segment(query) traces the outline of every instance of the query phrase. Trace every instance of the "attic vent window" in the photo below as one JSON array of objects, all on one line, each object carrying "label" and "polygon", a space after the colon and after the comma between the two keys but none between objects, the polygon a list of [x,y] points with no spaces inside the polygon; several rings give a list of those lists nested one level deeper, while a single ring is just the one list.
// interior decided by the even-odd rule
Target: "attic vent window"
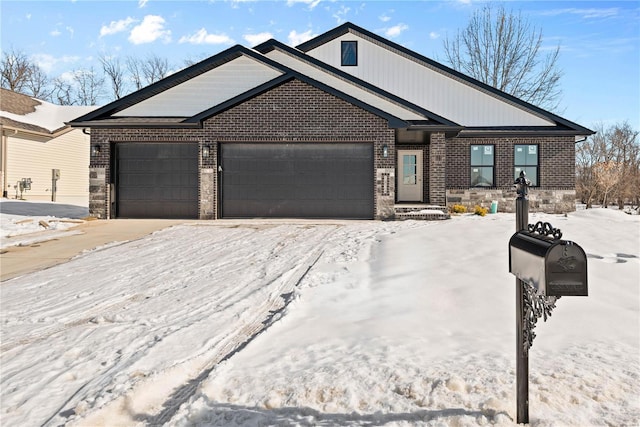
[{"label": "attic vent window", "polygon": [[357,66],[357,41],[341,41],[341,66]]}]

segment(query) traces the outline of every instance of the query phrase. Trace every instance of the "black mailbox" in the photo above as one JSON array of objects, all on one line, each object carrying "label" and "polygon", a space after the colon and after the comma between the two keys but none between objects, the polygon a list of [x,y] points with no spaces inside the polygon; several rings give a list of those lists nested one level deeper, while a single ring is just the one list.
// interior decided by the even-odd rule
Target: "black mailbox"
[{"label": "black mailbox", "polygon": [[527,283],[537,290],[540,295],[549,296],[587,296],[587,259],[584,250],[577,244],[573,242],[559,239],[554,239],[531,232],[522,230],[514,234],[509,241],[509,271],[522,281]]}]

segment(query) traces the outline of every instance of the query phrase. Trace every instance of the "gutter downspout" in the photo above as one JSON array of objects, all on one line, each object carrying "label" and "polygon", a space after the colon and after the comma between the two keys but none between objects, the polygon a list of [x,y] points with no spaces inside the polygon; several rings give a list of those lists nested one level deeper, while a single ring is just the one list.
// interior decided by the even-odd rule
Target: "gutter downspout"
[{"label": "gutter downspout", "polygon": [[[1,171],[0,182],[2,186],[2,198],[8,198],[8,192],[6,188],[7,180],[7,155],[8,135],[5,135],[5,131],[4,126],[0,123],[0,163]],[[19,130],[14,129],[13,135],[17,134]]]}]

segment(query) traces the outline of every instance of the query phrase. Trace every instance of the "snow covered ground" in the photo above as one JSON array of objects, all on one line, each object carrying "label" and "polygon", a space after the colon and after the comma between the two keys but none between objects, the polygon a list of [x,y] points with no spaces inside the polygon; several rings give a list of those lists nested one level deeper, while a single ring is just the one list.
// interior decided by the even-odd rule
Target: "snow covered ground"
[{"label": "snow covered ground", "polygon": [[[4,282],[0,286],[0,421],[3,426],[113,425],[318,426],[438,426],[515,425],[515,279],[508,271],[508,241],[515,228],[513,213],[482,216],[464,215],[440,222],[317,221],[212,221],[172,227],[136,241],[118,243],[86,252],[65,264]],[[539,321],[530,355],[530,419],[533,426],[640,426],[640,217],[604,209],[591,209],[563,216],[531,214],[529,222],[548,221],[584,248],[589,257],[589,297],[562,297],[548,322]]]},{"label": "snow covered ground", "polygon": [[0,250],[12,246],[24,246],[78,233],[69,229],[83,222],[83,218],[88,217],[88,208],[81,206],[43,202],[24,201],[1,199],[0,204]]}]

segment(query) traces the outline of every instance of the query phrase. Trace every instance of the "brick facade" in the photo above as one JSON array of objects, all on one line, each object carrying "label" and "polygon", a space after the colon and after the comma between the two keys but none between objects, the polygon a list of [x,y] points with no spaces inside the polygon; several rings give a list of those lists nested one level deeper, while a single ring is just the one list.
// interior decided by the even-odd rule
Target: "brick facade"
[{"label": "brick facade", "polygon": [[[199,218],[204,219],[218,219],[218,143],[267,142],[354,142],[371,143],[374,147],[373,189],[374,193],[375,219],[393,218],[396,198],[396,155],[395,132],[388,127],[387,121],[339,98],[298,80],[292,80],[205,120],[201,129],[140,128],[130,129],[91,128],[91,145],[100,144],[100,152],[90,160],[90,213],[101,218],[113,217],[111,195],[111,151],[117,142],[198,142],[201,154],[204,145],[210,146],[210,157],[199,156]],[[423,164],[424,202],[434,205],[466,204],[470,208],[477,204],[488,207],[494,199],[499,201],[500,210],[508,211],[512,201],[514,144],[536,144],[539,148],[539,174],[540,186],[530,191],[531,209],[549,212],[566,212],[574,209],[575,187],[575,148],[573,137],[467,138],[446,138],[442,132],[431,133],[427,144],[400,144],[398,149],[423,150]],[[470,188],[470,147],[472,145],[491,144],[495,145],[495,188]],[[385,144],[388,148],[388,157],[382,156]]]},{"label": "brick facade", "polygon": [[[508,138],[452,138],[447,140],[447,173],[446,184],[448,205],[459,203],[471,208],[476,205],[487,207],[494,201],[498,201],[499,210],[510,212],[516,195],[513,189],[514,175],[514,146],[518,144],[534,144],[538,146],[539,162],[539,186],[532,188],[529,194],[531,210],[553,213],[562,213],[575,210],[575,145],[573,136],[566,137],[530,137]],[[495,149],[494,160],[494,188],[470,188],[470,145],[493,144]]]},{"label": "brick facade", "polygon": [[[218,218],[217,172],[218,144],[222,142],[234,143],[251,142],[353,142],[372,143],[374,147],[374,170],[371,178],[373,182],[380,181],[380,185],[374,185],[375,217],[381,219],[393,215],[389,207],[395,199],[395,185],[385,185],[385,180],[392,178],[395,170],[395,131],[388,127],[387,120],[368,112],[337,97],[297,80],[292,80],[270,90],[204,121],[202,129],[163,129],[155,128],[115,129],[93,128],[91,134],[91,144],[100,144],[100,154],[92,158],[90,167],[93,172],[104,168],[104,185],[93,185],[91,198],[96,201],[90,210],[92,214],[104,218],[112,217],[109,195],[111,148],[115,142],[198,142],[201,146],[210,146],[210,156],[204,160],[200,155],[199,213],[201,219]],[[383,157],[384,144],[388,147],[388,157]]]},{"label": "brick facade", "polygon": [[429,174],[429,203],[442,206],[446,205],[446,192],[447,166],[448,150],[447,141],[443,133],[433,133],[430,137]]}]

